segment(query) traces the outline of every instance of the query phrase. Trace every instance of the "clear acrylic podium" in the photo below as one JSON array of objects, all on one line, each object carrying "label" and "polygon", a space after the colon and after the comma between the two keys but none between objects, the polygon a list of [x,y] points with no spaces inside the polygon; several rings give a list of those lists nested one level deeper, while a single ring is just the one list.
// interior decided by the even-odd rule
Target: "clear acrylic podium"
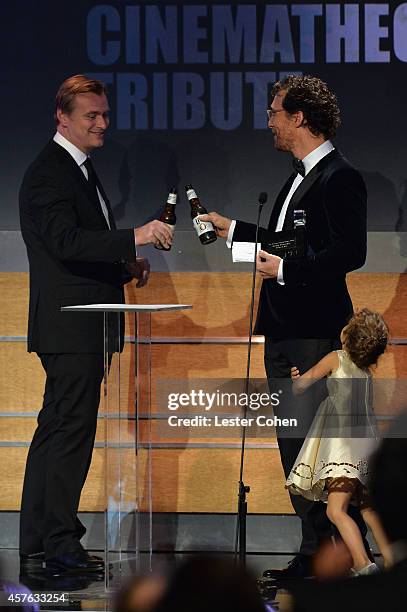
[{"label": "clear acrylic podium", "polygon": [[[152,498],[153,485],[152,464],[152,413],[151,340],[151,314],[157,312],[191,309],[192,305],[164,304],[157,305],[105,304],[63,306],[62,311],[89,312],[95,312],[103,316],[104,350],[105,369],[99,416],[103,416],[104,434],[102,444],[104,448],[103,468],[104,478],[104,491],[100,491],[99,499],[103,499],[105,518],[105,563],[109,571],[105,571],[105,586],[107,593],[117,590],[129,575],[152,570],[152,545],[153,541],[152,524],[153,513]],[[124,338],[124,313],[128,313],[128,327]],[[100,445],[100,436],[96,441],[96,445]]]}]

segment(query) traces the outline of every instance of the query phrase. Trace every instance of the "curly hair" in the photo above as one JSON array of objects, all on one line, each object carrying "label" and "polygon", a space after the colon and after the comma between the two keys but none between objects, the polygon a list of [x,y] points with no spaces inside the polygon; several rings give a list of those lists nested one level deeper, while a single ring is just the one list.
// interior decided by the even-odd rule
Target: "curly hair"
[{"label": "curly hair", "polygon": [[271,92],[273,97],[280,91],[284,91],[286,95],[283,100],[282,105],[285,110],[291,114],[301,111],[303,112],[306,124],[312,134],[316,136],[323,134],[327,140],[335,137],[336,129],[341,125],[340,112],[337,98],[334,93],[330,91],[326,83],[317,77],[289,75],[282,80],[275,83]]},{"label": "curly hair", "polygon": [[366,308],[364,308],[353,315],[348,323],[343,330],[343,344],[344,348],[353,362],[360,368],[365,370],[377,363],[378,359],[384,352],[388,343],[389,333],[388,327],[381,315]]}]

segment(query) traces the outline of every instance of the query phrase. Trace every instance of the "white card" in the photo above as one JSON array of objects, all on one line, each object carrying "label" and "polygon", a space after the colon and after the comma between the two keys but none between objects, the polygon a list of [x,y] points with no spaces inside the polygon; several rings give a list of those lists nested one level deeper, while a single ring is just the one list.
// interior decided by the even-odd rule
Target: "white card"
[{"label": "white card", "polygon": [[[254,259],[255,249],[255,243],[251,242],[233,242],[232,247],[232,257],[233,263],[249,262],[253,263]],[[261,248],[261,243],[258,243],[257,248],[257,253]]]}]

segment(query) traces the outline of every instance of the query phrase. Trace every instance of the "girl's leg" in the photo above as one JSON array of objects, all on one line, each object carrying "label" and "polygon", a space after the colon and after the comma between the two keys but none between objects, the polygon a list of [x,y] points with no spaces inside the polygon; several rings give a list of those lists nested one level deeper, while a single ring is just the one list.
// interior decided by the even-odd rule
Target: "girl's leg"
[{"label": "girl's leg", "polygon": [[366,553],[359,528],[353,519],[348,515],[347,511],[350,500],[352,496],[352,492],[345,492],[333,491],[328,493],[327,515],[331,522],[335,524],[344,542],[348,548],[352,556],[355,570],[359,570],[371,563]]},{"label": "girl's leg", "polygon": [[369,507],[361,508],[361,512],[363,519],[368,527],[371,529],[373,536],[382,555],[383,556],[384,564],[386,568],[390,567],[392,563],[390,543],[383,528],[379,517],[373,509]]}]

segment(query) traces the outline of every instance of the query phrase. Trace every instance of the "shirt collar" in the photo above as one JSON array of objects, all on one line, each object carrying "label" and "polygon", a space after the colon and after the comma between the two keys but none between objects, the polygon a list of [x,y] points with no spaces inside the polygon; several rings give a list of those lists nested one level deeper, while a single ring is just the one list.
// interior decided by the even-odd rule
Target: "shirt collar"
[{"label": "shirt collar", "polygon": [[88,156],[67,139],[61,134],[57,131],[53,138],[56,143],[64,148],[73,158],[79,167],[81,166],[87,158]]},{"label": "shirt collar", "polygon": [[305,168],[305,175],[307,175],[312,169],[320,160],[331,152],[335,148],[330,140],[327,140],[311,152],[302,160]]}]

